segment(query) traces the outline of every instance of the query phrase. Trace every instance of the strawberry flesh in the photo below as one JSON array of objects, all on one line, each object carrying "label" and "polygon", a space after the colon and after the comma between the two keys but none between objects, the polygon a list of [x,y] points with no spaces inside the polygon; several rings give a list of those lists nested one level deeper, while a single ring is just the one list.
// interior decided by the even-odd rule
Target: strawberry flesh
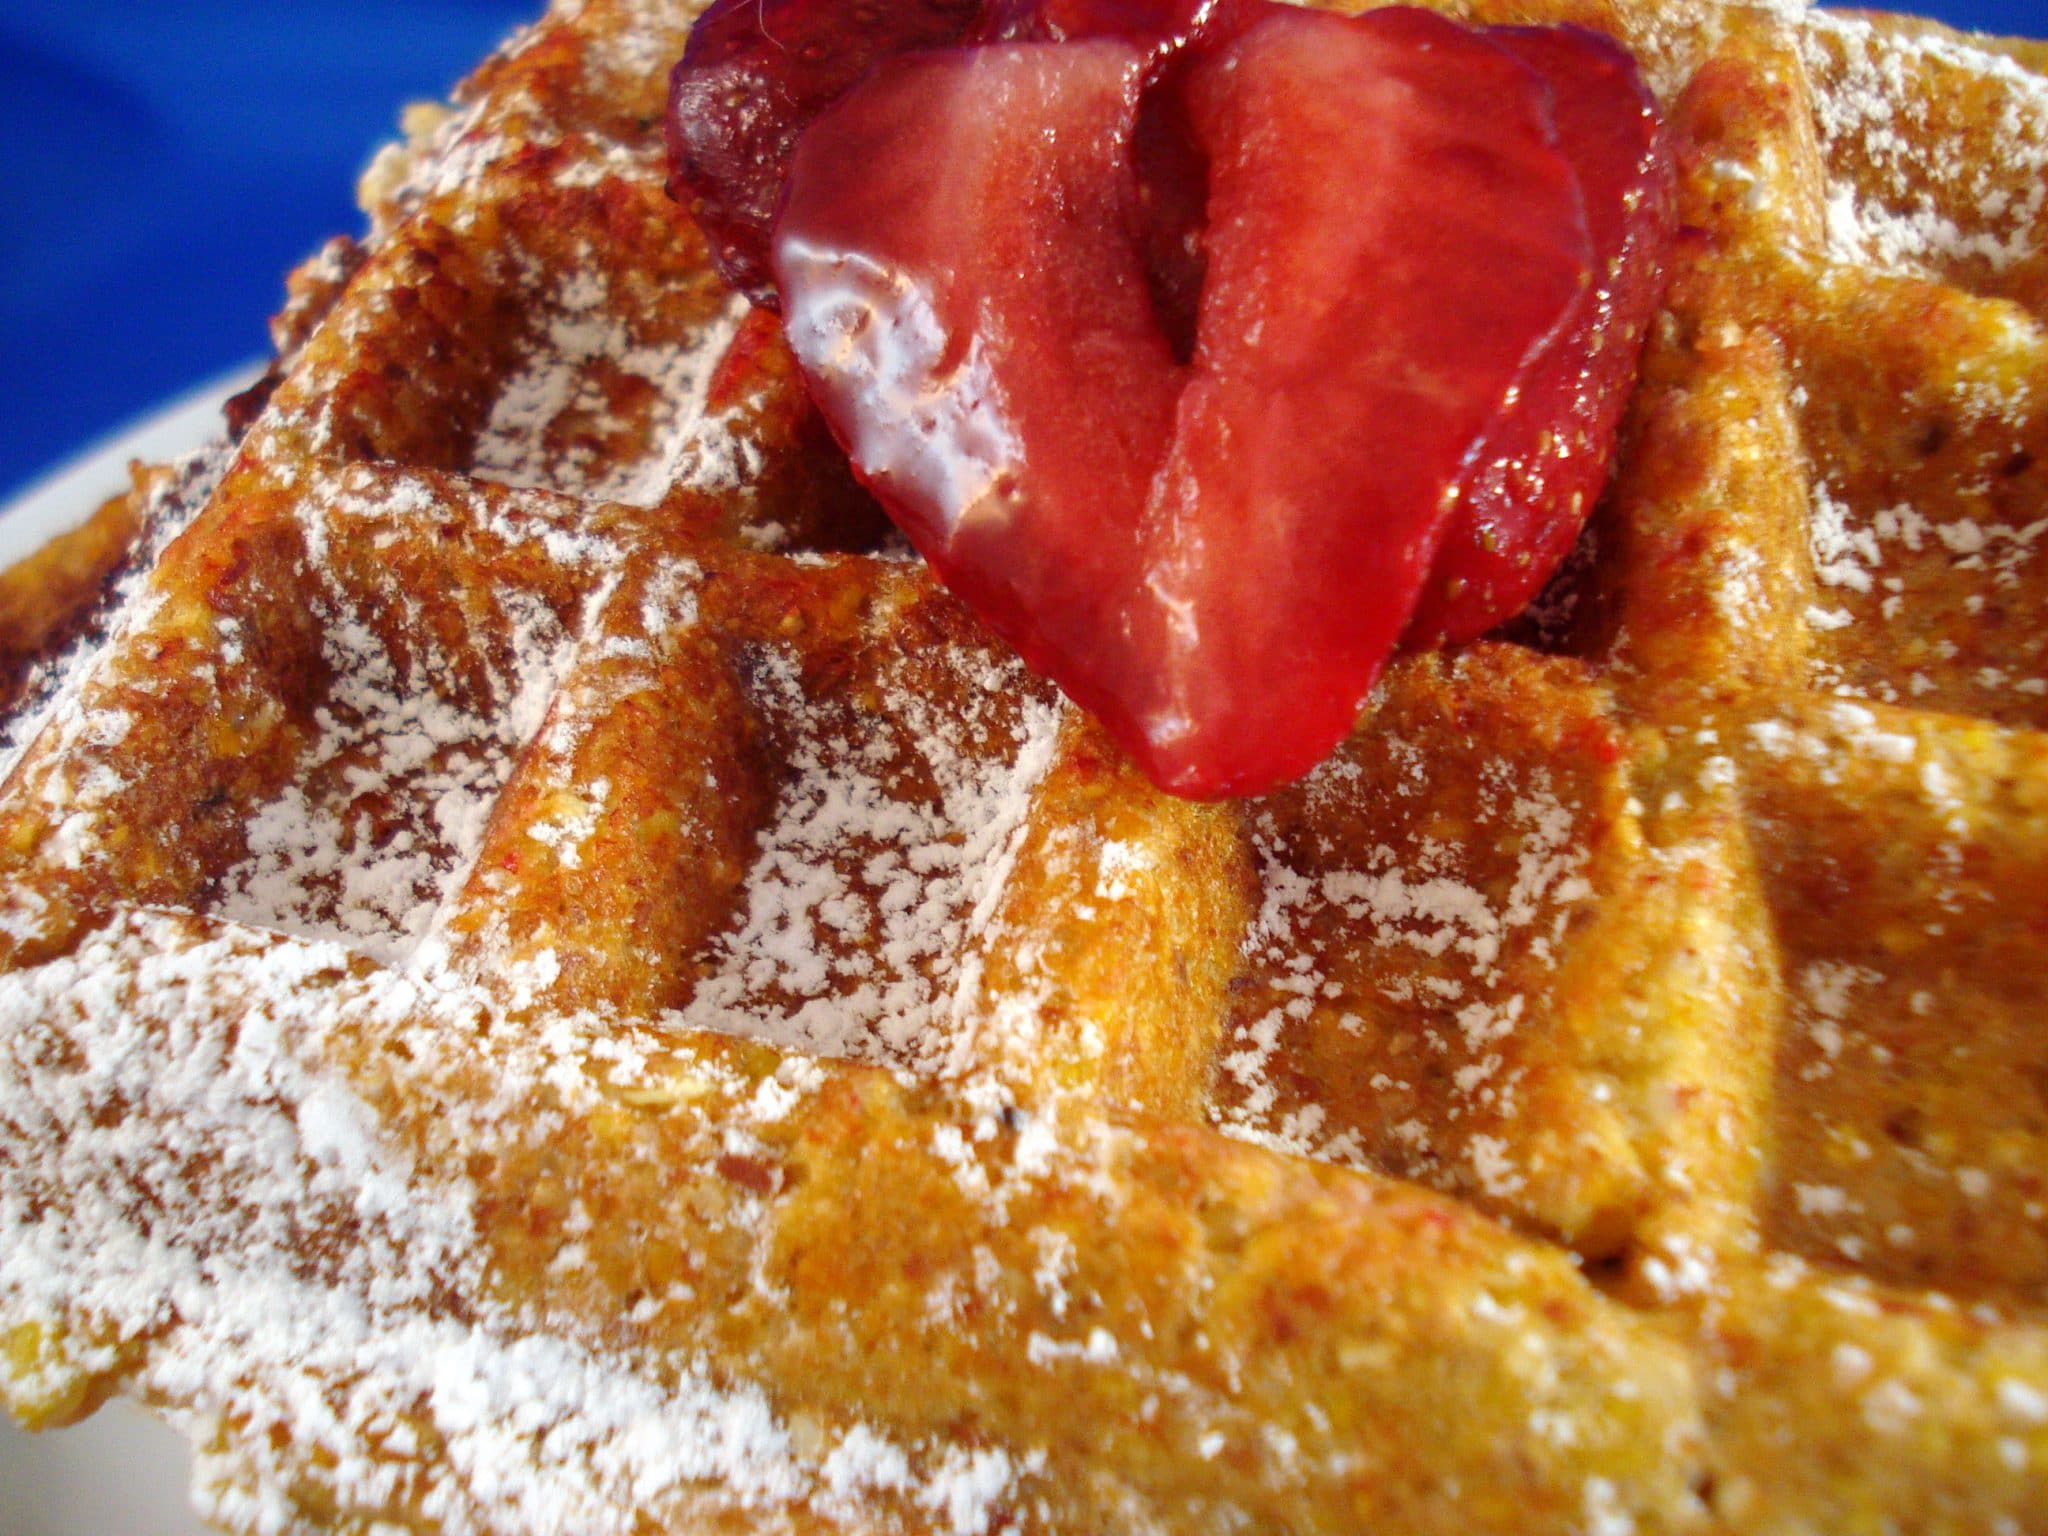
[{"label": "strawberry flesh", "polygon": [[1145,51],[1148,86],[1141,99],[1132,148],[1138,182],[1138,222],[1144,263],[1156,313],[1179,360],[1190,359],[1206,265],[1204,237],[1208,166],[1186,113],[1185,51],[1218,47],[1263,15],[1264,0],[990,0],[976,39],[1010,41],[1068,41],[1104,37],[1121,38]]},{"label": "strawberry flesh", "polygon": [[1155,320],[1131,231],[1138,199],[1127,156],[1142,76],[1142,54],[1118,41],[1031,43],[909,55],[887,65],[820,119],[799,145],[774,253],[789,338],[819,402],[862,477],[954,589],[1041,665],[1087,639],[1095,570],[1116,569],[1122,582],[1139,568],[1138,519],[1158,445],[1170,431],[1180,371]]},{"label": "strawberry flesh", "polygon": [[1158,783],[1183,795],[1250,794],[1308,770],[1346,733],[1415,608],[1474,448],[1578,307],[1593,270],[1574,169],[1558,149],[1543,78],[1503,49],[1429,14],[1393,9],[1350,18],[1247,3],[1220,37],[1198,36],[1170,87],[1205,176],[1206,263],[1184,363],[1148,262],[1136,145],[1143,89],[1162,56],[1155,40],[1016,43],[922,53],[885,65],[811,124],[797,143],[772,255],[794,351],[855,466],[935,568],[1033,663],[1104,720]]},{"label": "strawberry flesh", "polygon": [[[810,122],[881,63],[901,53],[965,42],[1066,41],[1097,37],[1120,38],[1142,48],[1155,75],[1195,38],[1221,35],[1256,9],[1240,0],[860,0],[715,0],[693,28],[683,57],[671,74],[666,134],[671,196],[689,208],[710,239],[712,259],[725,280],[760,306],[780,307],[768,268],[768,249],[795,142]],[[1169,93],[1152,93],[1142,110],[1136,139],[1148,276],[1169,334],[1191,347],[1194,309],[1200,292],[1204,170]]]},{"label": "strawberry flesh", "polygon": [[1441,551],[1406,638],[1408,644],[1426,646],[1472,639],[1521,612],[1562,564],[1599,497],[1646,330],[1661,298],[1664,261],[1673,225],[1674,174],[1652,100],[1625,51],[1597,33],[1561,28],[1488,28],[1486,38],[1541,74],[1552,86],[1556,132],[1581,184],[1596,276],[1567,323],[1529,367],[1516,399],[1496,420],[1475,451]]},{"label": "strawberry flesh", "polygon": [[1307,771],[1348,732],[1408,619],[1452,506],[1445,496],[1534,346],[1555,330],[1587,278],[1589,251],[1575,180],[1552,140],[1545,89],[1525,68],[1453,24],[1421,11],[1388,9],[1351,20],[1277,10],[1229,49],[1192,65],[1190,111],[1210,158],[1207,262],[1194,369],[1146,516],[1156,536],[1144,585],[1171,619],[1161,638],[1161,692],[1146,720],[1159,781],[1186,793],[1253,792]]},{"label": "strawberry flesh", "polygon": [[712,260],[728,283],[758,304],[774,308],[778,301],[766,264],[767,249],[791,154],[801,132],[823,110],[883,61],[907,50],[955,44],[965,39],[981,18],[977,0],[733,0],[714,0],[693,27],[683,56],[671,73],[666,135],[671,196],[690,210],[709,239]]},{"label": "strawberry flesh", "polygon": [[973,41],[1073,41],[1097,38],[1119,38],[1143,49],[1150,64],[1199,40],[1219,40],[1253,12],[1258,0],[1100,0],[988,0],[973,35]]}]

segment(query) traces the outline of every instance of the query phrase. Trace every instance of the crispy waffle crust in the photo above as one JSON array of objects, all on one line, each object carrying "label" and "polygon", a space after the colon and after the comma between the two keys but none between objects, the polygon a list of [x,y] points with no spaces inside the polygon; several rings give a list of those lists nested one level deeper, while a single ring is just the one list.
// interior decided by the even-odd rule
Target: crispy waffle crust
[{"label": "crispy waffle crust", "polygon": [[1474,6],[1480,20],[1576,20],[1620,33],[1644,60],[1680,144],[1684,232],[1609,496],[1569,571],[1510,636],[1396,664],[1355,737],[1302,785],[1251,804],[1167,800],[898,550],[828,445],[771,322],[733,304],[661,188],[657,118],[685,7],[588,0],[523,31],[370,173],[368,239],[335,244],[295,276],[273,379],[234,413],[240,438],[150,477],[80,569],[111,572],[106,599],[24,617],[0,810],[0,1397],[30,1424],[58,1424],[125,1390],[189,1430],[203,1511],[232,1531],[733,1531],[2040,1532],[2048,1509],[2048,97],[2039,45],[1989,45],[1909,22],[1690,3]]}]

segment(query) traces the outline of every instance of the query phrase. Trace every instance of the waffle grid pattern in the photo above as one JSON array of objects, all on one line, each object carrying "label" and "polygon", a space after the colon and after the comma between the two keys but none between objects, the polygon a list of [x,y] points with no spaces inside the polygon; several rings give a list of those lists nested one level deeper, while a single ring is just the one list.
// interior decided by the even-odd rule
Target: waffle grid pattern
[{"label": "waffle grid pattern", "polygon": [[77,642],[22,682],[0,804],[0,1400],[35,1425],[135,1392],[194,1436],[202,1508],[229,1530],[533,1532],[1270,1530],[2024,1532],[2048,1528],[2048,717],[2048,88],[2039,44],[1989,50],[1912,22],[1704,4],[1475,4],[1474,19],[1603,25],[1645,59],[1681,146],[1684,232],[1610,494],[1572,567],[1508,636],[1396,664],[1353,740],[1303,784],[1246,806],[1162,798],[897,547],[830,447],[769,320],[733,305],[660,188],[660,96],[690,16],[650,0],[586,0],[519,34],[365,178],[368,239],[337,242],[294,276],[271,379],[235,412],[232,443],[137,490],[146,549]]}]

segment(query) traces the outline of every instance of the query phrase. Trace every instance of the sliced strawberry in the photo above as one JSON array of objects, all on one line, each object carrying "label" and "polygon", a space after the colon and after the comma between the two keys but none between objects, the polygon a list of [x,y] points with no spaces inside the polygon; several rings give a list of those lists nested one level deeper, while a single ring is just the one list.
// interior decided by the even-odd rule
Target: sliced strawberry
[{"label": "sliced strawberry", "polygon": [[1187,127],[1208,168],[1208,255],[1191,362],[1183,367],[1154,312],[1143,258],[1133,145],[1149,51],[1118,42],[1006,45],[911,56],[882,67],[802,135],[773,252],[793,346],[853,463],[939,572],[1032,662],[1104,719],[1157,782],[1184,795],[1249,794],[1307,770],[1345,734],[1413,611],[1472,448],[1590,279],[1588,240],[1572,170],[1556,149],[1542,80],[1502,50],[1441,18],[1391,10],[1348,19],[1271,5],[1236,39],[1193,49],[1184,88]]},{"label": "sliced strawberry", "polygon": [[1494,28],[1484,34],[1551,82],[1559,143],[1581,182],[1597,277],[1566,324],[1529,369],[1514,403],[1489,430],[1461,484],[1461,502],[1406,639],[1427,646],[1473,638],[1522,611],[1564,561],[1604,486],[1616,431],[1647,327],[1661,297],[1664,258],[1673,225],[1674,175],[1652,100],[1629,56],[1608,38],[1576,28]]},{"label": "sliced strawberry", "polygon": [[1348,21],[1287,13],[1264,21],[1235,48],[1194,66],[1192,113],[1211,154],[1208,260],[1195,369],[1148,515],[1162,520],[1147,584],[1168,612],[1197,614],[1197,624],[1167,630],[1169,701],[1151,723],[1186,720],[1192,752],[1161,778],[1206,792],[1263,785],[1307,771],[1348,730],[1409,618],[1452,506],[1446,494],[1535,346],[1556,329],[1588,277],[1589,251],[1574,177],[1552,142],[1545,90],[1524,67],[1458,27],[1427,13],[1393,8]]},{"label": "sliced strawberry", "polygon": [[790,343],[857,471],[955,590],[1057,677],[1038,625],[1092,627],[1073,603],[1094,598],[1089,569],[1111,570],[1128,586],[1140,566],[1138,510],[1171,424],[1181,373],[1154,318],[1132,234],[1138,196],[1128,157],[1143,72],[1143,54],[1122,42],[1000,45],[906,56],[886,65],[817,122],[799,144],[774,252]]},{"label": "sliced strawberry", "polygon": [[[821,112],[883,62],[901,53],[967,41],[1061,41],[1113,36],[1144,48],[1155,71],[1198,36],[1223,36],[1257,13],[1258,0],[880,0],[716,0],[693,27],[684,56],[671,74],[667,126],[671,196],[688,207],[707,235],[721,276],[759,305],[780,303],[768,274],[768,244],[795,140]],[[1148,272],[1168,330],[1189,347],[1202,273],[1200,238],[1205,173],[1169,93],[1156,93],[1141,115],[1137,145]]]},{"label": "sliced strawberry", "polygon": [[1236,0],[988,0],[972,38],[976,41],[1067,41],[1102,38],[1125,40],[1155,56],[1179,49],[1210,29],[1218,14],[1229,9],[1246,9]]},{"label": "sliced strawberry", "polygon": [[773,307],[777,301],[766,263],[768,243],[791,152],[801,131],[823,110],[882,61],[908,50],[962,41],[981,20],[978,0],[716,0],[692,27],[683,57],[671,74],[666,135],[672,197],[690,209],[710,240],[712,258],[727,281],[757,303]]},{"label": "sliced strawberry", "polygon": [[1192,353],[1199,301],[1206,270],[1204,233],[1208,170],[1187,115],[1182,52],[1221,47],[1266,13],[1266,0],[989,0],[976,39],[988,41],[1066,41],[1105,37],[1121,39],[1145,51],[1149,85],[1141,99],[1133,147],[1138,181],[1138,226],[1155,308],[1177,357],[1185,362]]}]

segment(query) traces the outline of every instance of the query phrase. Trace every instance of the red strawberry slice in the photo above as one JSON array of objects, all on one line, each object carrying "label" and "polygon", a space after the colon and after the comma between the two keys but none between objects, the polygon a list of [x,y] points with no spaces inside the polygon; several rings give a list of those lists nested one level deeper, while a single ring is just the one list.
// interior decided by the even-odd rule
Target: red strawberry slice
[{"label": "red strawberry slice", "polygon": [[1032,662],[1103,719],[1158,783],[1183,795],[1252,793],[1308,770],[1346,733],[1413,611],[1473,448],[1590,281],[1590,251],[1576,180],[1558,148],[1538,75],[1473,33],[1425,13],[1384,11],[1348,19],[1272,5],[1235,39],[1192,50],[1184,86],[1185,119],[1208,170],[1207,258],[1191,361],[1183,366],[1154,312],[1143,259],[1133,147],[1148,53],[1123,42],[1016,44],[913,55],[883,66],[801,135],[772,254],[793,347],[832,426],[862,474],[938,571]]},{"label": "red strawberry slice", "polygon": [[1221,47],[1266,14],[1265,0],[989,0],[975,39],[986,41],[1062,41],[1109,37],[1127,41],[1147,53],[1149,87],[1141,98],[1133,149],[1139,188],[1138,218],[1145,266],[1155,308],[1177,357],[1186,362],[1191,354],[1207,261],[1203,237],[1208,168],[1186,113],[1184,52]]},{"label": "red strawberry slice", "polygon": [[1012,640],[1033,635],[1042,619],[1084,635],[1097,591],[1077,576],[1097,566],[1127,585],[1139,568],[1138,519],[1179,392],[1181,373],[1154,318],[1132,234],[1138,195],[1128,159],[1144,57],[1122,42],[1005,45],[908,56],[889,64],[824,117],[800,142],[774,253],[790,343],[858,472],[962,596]]},{"label": "red strawberry slice", "polygon": [[1597,276],[1568,323],[1529,370],[1515,402],[1486,434],[1461,485],[1461,503],[1405,640],[1427,646],[1473,638],[1522,611],[1563,562],[1600,494],[1645,332],[1661,296],[1664,259],[1673,223],[1674,175],[1653,102],[1628,55],[1609,39],[1575,28],[1493,28],[1484,34],[1551,82],[1560,147],[1571,161],[1581,184]]},{"label": "red strawberry slice", "polygon": [[[671,196],[688,207],[711,240],[713,261],[726,280],[760,306],[780,306],[768,270],[768,245],[795,141],[811,121],[882,62],[901,53],[967,41],[1061,41],[1101,36],[1121,38],[1143,47],[1156,68],[1199,35],[1222,34],[1257,9],[1239,0],[856,0],[715,0],[693,28],[683,57],[671,74],[666,132]],[[1142,226],[1147,230],[1147,267],[1169,331],[1191,346],[1194,307],[1201,287],[1200,233],[1204,171],[1168,95],[1160,94],[1141,116],[1138,134]]]},{"label": "red strawberry slice", "polygon": [[1064,41],[1114,37],[1141,47],[1153,58],[1182,49],[1199,36],[1210,36],[1234,14],[1251,20],[1255,5],[1239,0],[988,0],[972,38],[976,41]]},{"label": "red strawberry slice", "polygon": [[791,152],[803,127],[879,63],[905,50],[955,44],[980,22],[980,0],[714,0],[692,28],[683,57],[671,74],[666,134],[672,196],[690,209],[711,242],[711,256],[725,280],[758,304],[774,307],[778,301],[766,265],[768,243]]}]

